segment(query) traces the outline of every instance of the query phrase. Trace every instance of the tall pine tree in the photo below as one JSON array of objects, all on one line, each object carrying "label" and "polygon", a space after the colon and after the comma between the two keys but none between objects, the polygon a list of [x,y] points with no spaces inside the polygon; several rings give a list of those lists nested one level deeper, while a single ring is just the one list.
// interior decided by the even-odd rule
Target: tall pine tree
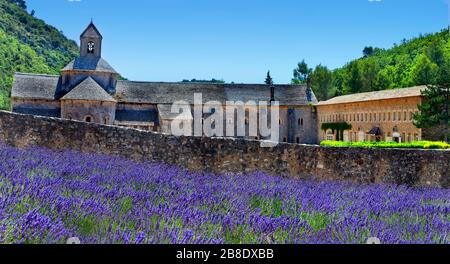
[{"label": "tall pine tree", "polygon": [[267,74],[265,81],[266,84],[269,85],[273,85],[273,80],[271,76],[270,71],[268,71]]}]

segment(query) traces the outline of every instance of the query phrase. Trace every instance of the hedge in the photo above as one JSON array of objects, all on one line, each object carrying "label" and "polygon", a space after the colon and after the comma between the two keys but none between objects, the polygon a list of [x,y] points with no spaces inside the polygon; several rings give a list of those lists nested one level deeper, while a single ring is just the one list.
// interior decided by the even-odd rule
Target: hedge
[{"label": "hedge", "polygon": [[350,142],[328,141],[321,142],[321,146],[328,147],[345,147],[368,148],[395,148],[418,149],[450,149],[450,144],[443,142],[421,141],[417,141],[409,143],[384,142]]}]

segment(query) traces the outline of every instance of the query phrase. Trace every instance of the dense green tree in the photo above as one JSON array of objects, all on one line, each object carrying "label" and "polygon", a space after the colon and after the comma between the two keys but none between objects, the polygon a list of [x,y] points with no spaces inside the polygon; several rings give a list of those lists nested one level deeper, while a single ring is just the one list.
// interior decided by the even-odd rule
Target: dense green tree
[{"label": "dense green tree", "polygon": [[392,78],[390,73],[389,75],[389,70],[387,69],[383,69],[378,72],[376,77],[374,89],[375,90],[379,91],[380,90],[385,90],[391,88],[392,82]]},{"label": "dense green tree", "polygon": [[328,98],[330,98],[343,95],[344,93],[344,88],[346,76],[346,72],[345,69],[341,68],[342,69],[338,69],[332,72],[333,76],[333,79],[332,86],[329,92],[328,93]]},{"label": "dense green tree", "polygon": [[366,58],[372,56],[374,53],[374,48],[370,46],[369,47],[365,47],[363,51],[363,57]]},{"label": "dense green tree", "polygon": [[274,83],[270,73],[270,71],[268,71],[266,76],[265,83],[265,84],[269,85],[273,85]]},{"label": "dense green tree", "polygon": [[433,40],[427,49],[426,52],[426,54],[430,60],[434,63],[439,66],[443,65],[445,61],[445,54],[443,44],[440,40]]},{"label": "dense green tree", "polygon": [[362,79],[361,92],[369,92],[375,90],[377,82],[377,77],[380,70],[379,67],[374,60],[365,60],[361,62],[361,71]]},{"label": "dense green tree", "polygon": [[414,115],[414,124],[419,128],[425,128],[429,129],[436,128],[440,131],[441,135],[443,134],[443,140],[449,142],[450,120],[450,83],[446,84],[429,85],[426,90],[424,90],[422,94],[425,99],[423,103],[419,106],[420,113]]},{"label": "dense green tree", "polygon": [[325,66],[323,66],[319,64],[314,70],[311,75],[311,82],[312,88],[316,96],[319,101],[324,101],[328,99],[328,94],[332,86],[333,82],[333,75],[331,71]]},{"label": "dense green tree", "polygon": [[439,69],[437,80],[437,83],[440,84],[449,84],[450,82],[450,58],[446,58],[443,63]]},{"label": "dense green tree", "polygon": [[356,93],[360,93],[363,85],[363,79],[361,71],[360,61],[352,61],[347,67],[347,73],[345,81],[345,88],[344,92],[347,93],[351,94]]},{"label": "dense green tree", "polygon": [[24,0],[9,0],[7,1],[16,5],[25,10],[27,9],[26,1]]},{"label": "dense green tree", "polygon": [[312,72],[312,69],[308,67],[308,64],[304,61],[306,60],[303,60],[299,63],[298,63],[297,67],[293,72],[294,77],[292,81],[293,83],[298,84],[303,84],[307,83],[309,77]]},{"label": "dense green tree", "polygon": [[417,85],[424,85],[433,84],[435,83],[438,76],[439,69],[438,65],[437,65],[430,60],[426,55],[422,54],[417,58],[412,70],[412,78]]},{"label": "dense green tree", "polygon": [[438,78],[435,85],[430,85],[421,93],[424,97],[424,101],[419,107],[420,112],[414,115],[414,122],[417,127],[430,129],[437,128],[438,134],[444,140],[448,142],[450,135],[450,60],[446,59],[443,63],[439,70]]}]

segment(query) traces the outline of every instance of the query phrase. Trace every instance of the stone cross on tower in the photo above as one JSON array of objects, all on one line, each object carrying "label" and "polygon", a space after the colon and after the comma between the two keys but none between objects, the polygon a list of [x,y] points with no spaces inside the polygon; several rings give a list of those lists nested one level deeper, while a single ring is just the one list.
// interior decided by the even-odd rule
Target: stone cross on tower
[{"label": "stone cross on tower", "polygon": [[102,35],[100,33],[92,21],[81,35],[80,38],[80,53],[81,57],[101,58]]}]

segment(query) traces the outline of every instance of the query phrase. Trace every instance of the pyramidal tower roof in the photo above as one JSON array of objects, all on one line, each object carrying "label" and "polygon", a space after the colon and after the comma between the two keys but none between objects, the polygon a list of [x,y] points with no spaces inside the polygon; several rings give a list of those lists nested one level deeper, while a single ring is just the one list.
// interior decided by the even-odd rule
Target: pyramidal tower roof
[{"label": "pyramidal tower roof", "polygon": [[102,58],[94,58],[78,57],[70,62],[69,64],[64,67],[61,71],[92,71],[118,74],[114,68],[106,61]]},{"label": "pyramidal tower roof", "polygon": [[109,95],[92,77],[88,77],[71,91],[60,100],[81,100],[96,101],[113,102],[117,101]]},{"label": "pyramidal tower roof", "polygon": [[82,33],[80,36],[80,38],[87,37],[96,37],[103,38],[100,32],[92,21],[91,21],[89,25],[87,27]]}]

